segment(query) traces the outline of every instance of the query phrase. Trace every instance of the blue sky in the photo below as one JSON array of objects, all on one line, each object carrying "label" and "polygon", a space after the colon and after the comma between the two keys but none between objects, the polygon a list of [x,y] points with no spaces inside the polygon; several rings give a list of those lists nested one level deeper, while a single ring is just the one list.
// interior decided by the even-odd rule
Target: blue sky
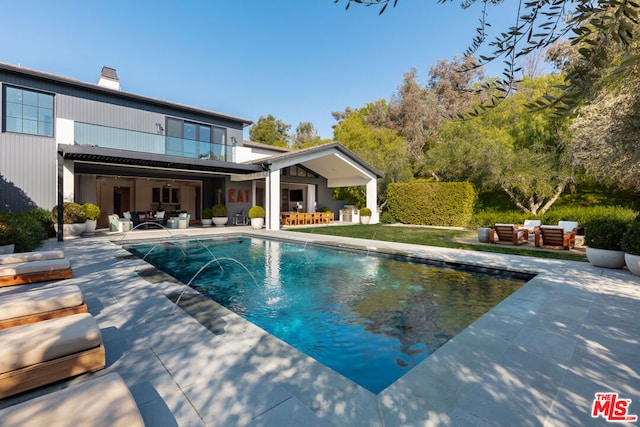
[{"label": "blue sky", "polygon": [[[295,128],[302,121],[311,121],[323,138],[332,138],[333,111],[342,111],[347,107],[357,108],[381,98],[389,99],[402,81],[403,74],[416,67],[421,85],[426,83],[429,68],[439,60],[461,55],[471,42],[480,15],[478,7],[462,11],[457,0],[443,5],[433,0],[400,0],[396,9],[390,8],[380,17],[377,9],[353,5],[345,12],[346,0],[280,0],[135,1],[113,0],[108,2],[80,1],[23,0],[3,2],[3,42],[0,48],[0,61],[61,75],[96,84],[102,65],[116,68],[124,91],[194,106],[257,121],[259,117],[271,114]],[[515,17],[514,5],[503,5],[490,11],[494,26],[504,30]],[[490,75],[498,75],[502,66],[499,62],[488,69]]]}]

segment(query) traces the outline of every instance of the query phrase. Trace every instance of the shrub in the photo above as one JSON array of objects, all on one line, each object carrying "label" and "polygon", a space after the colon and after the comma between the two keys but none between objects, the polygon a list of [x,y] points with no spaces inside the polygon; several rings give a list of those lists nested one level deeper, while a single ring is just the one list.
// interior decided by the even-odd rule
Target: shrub
[{"label": "shrub", "polygon": [[585,224],[585,245],[592,248],[619,251],[621,250],[621,240],[629,225],[627,221],[616,219],[611,219],[597,218],[591,220]]},{"label": "shrub", "polygon": [[213,206],[212,211],[212,216],[215,217],[226,217],[228,212],[226,206],[222,204],[217,204]]},{"label": "shrub", "polygon": [[360,216],[369,216],[369,218],[372,214],[372,210],[366,207],[364,207],[359,210]]},{"label": "shrub", "polygon": [[385,211],[381,213],[380,218],[380,222],[384,224],[392,224],[396,223],[396,221],[392,214],[390,212],[386,211]]},{"label": "shrub", "polygon": [[621,249],[625,252],[634,255],[640,256],[640,216],[638,216],[629,227],[623,236],[621,244]]},{"label": "shrub", "polygon": [[402,223],[408,224],[446,226],[467,226],[472,218],[476,195],[472,185],[466,182],[430,182],[417,180],[409,183],[390,183],[387,190],[387,198],[389,211],[395,219]]},{"label": "shrub", "polygon": [[332,212],[331,208],[327,206],[324,206],[320,208],[320,212]]},{"label": "shrub", "polygon": [[99,207],[93,203],[87,202],[82,205],[85,211],[86,219],[93,220],[98,220],[101,214],[101,211]]},{"label": "shrub", "polygon": [[15,236],[13,243],[15,243],[15,252],[23,252],[32,251],[39,247],[44,239],[48,238],[48,231],[43,224],[38,218],[43,212],[50,217],[50,212],[44,209],[38,208],[27,212],[15,213],[0,213],[0,222],[8,225],[14,230]]},{"label": "shrub", "polygon": [[29,222],[32,224],[37,222],[41,224],[44,230],[43,240],[49,237],[53,237],[56,235],[55,232],[51,212],[43,208],[35,208],[28,211],[27,213],[31,221]]},{"label": "shrub", "polygon": [[14,226],[9,221],[5,220],[0,220],[0,246],[10,245],[16,243],[18,234]]},{"label": "shrub", "polygon": [[264,218],[265,216],[265,211],[263,207],[259,206],[255,205],[257,206],[254,206],[249,210],[248,215],[250,219],[257,218]]},{"label": "shrub", "polygon": [[[72,202],[64,202],[63,207],[63,223],[66,224],[84,223],[86,220],[86,215],[83,207],[79,204]],[[57,223],[58,219],[58,207],[55,205],[51,212],[51,217],[54,223]]]},{"label": "shrub", "polygon": [[202,218],[205,219],[211,219],[213,215],[213,213],[212,208],[204,208],[202,211]]}]

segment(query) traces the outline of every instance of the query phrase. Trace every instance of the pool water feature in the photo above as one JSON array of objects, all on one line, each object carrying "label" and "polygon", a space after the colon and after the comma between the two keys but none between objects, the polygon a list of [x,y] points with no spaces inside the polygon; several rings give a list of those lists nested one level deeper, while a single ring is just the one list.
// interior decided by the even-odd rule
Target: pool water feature
[{"label": "pool water feature", "polygon": [[481,273],[376,255],[369,253],[257,238],[238,237],[232,238],[140,244],[128,247],[129,251],[195,289],[320,362],[376,394],[391,384],[521,286],[525,280],[507,275]]}]

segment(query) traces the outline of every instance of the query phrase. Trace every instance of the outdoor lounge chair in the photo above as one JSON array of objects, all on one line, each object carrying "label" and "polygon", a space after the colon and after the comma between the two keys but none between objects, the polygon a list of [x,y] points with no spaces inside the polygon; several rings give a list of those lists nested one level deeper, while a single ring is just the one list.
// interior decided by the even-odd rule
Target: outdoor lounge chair
[{"label": "outdoor lounge chair", "polygon": [[0,255],[0,265],[11,264],[34,261],[38,261],[56,259],[64,259],[64,253],[59,250],[52,250],[50,251],[41,251],[29,252],[6,254]]},{"label": "outdoor lounge chair", "polygon": [[0,399],[38,387],[87,372],[102,369],[105,365],[105,349],[102,343],[100,331],[93,317],[88,312],[22,325],[0,330]]},{"label": "outdoor lounge chair", "polygon": [[64,259],[52,259],[50,260],[43,260],[31,261],[9,264],[4,264],[0,265],[0,287],[32,283],[44,281],[63,279],[67,279],[72,277],[72,269],[68,260]]},{"label": "outdoor lounge chair", "polygon": [[524,220],[524,221],[523,225],[518,229],[525,229],[530,233],[528,234],[533,234],[538,229],[541,224],[541,220]]},{"label": "outdoor lounge chair", "polygon": [[[504,243],[516,245],[524,244],[528,242],[528,230],[524,229],[519,229],[513,224],[495,224],[490,233],[489,240],[492,243]],[[496,242],[496,234],[498,238]]]},{"label": "outdoor lounge chair", "polygon": [[576,231],[566,232],[564,228],[556,226],[541,225],[535,235],[534,243],[536,247],[552,247],[561,248],[568,250],[575,246]]},{"label": "outdoor lounge chair", "polygon": [[25,426],[40,427],[82,426],[105,427],[144,427],[144,422],[134,399],[125,383],[117,373],[112,373],[96,378],[92,378],[80,384],[75,385],[11,406],[0,411],[0,424],[4,427],[21,427]]},{"label": "outdoor lounge chair", "polygon": [[5,329],[11,327],[69,315],[88,312],[83,293],[78,286],[74,285],[52,288],[21,291],[4,295],[0,293],[0,329]]}]

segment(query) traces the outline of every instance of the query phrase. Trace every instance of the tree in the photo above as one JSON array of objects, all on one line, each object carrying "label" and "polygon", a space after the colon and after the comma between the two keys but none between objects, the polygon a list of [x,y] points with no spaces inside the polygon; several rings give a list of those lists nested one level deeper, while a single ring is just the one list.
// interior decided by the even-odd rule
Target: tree
[{"label": "tree", "polygon": [[285,123],[270,114],[266,117],[260,116],[257,122],[251,127],[249,132],[251,140],[253,141],[276,146],[285,147],[289,147],[290,136],[288,135],[291,125]]},{"label": "tree", "polygon": [[[619,71],[634,67],[640,63],[640,55],[632,44],[637,38],[637,28],[639,23],[640,3],[634,0],[519,0],[518,14],[515,18],[515,24],[498,32],[496,37],[490,41],[489,29],[491,25],[487,11],[490,6],[499,7],[504,0],[461,0],[461,7],[467,8],[477,3],[483,5],[477,34],[472,40],[464,56],[477,55],[480,60],[479,66],[502,58],[505,65],[502,78],[494,82],[497,93],[490,104],[482,104],[475,110],[476,114],[493,107],[515,90],[520,69],[517,62],[532,52],[548,47],[566,37],[574,45],[579,46],[580,65],[567,74],[562,91],[555,96],[543,98],[548,106],[554,106],[560,113],[566,113],[576,107],[604,77],[618,78],[622,75]],[[347,10],[352,3],[368,6],[379,6],[381,15],[390,4],[397,6],[399,0],[346,0]],[[612,55],[627,56],[614,71],[609,69]],[[447,3],[453,0],[437,0],[438,3]],[[488,47],[489,52],[482,53]]]},{"label": "tree", "polygon": [[[343,112],[331,113],[337,118],[341,118],[339,122],[334,128],[334,139],[339,142],[376,168],[383,172],[386,177],[378,180],[378,207],[383,207],[386,202],[386,188],[390,182],[404,182],[412,177],[410,164],[407,160],[405,139],[395,131],[387,127],[368,124],[368,117],[378,117],[382,111],[389,108],[384,100],[380,100],[357,110],[347,109]],[[348,200],[354,204],[364,205],[364,188],[345,188],[338,191],[337,198]]]},{"label": "tree", "polygon": [[532,112],[525,106],[563,80],[561,76],[548,75],[532,79],[526,78],[518,85],[518,90],[497,107],[471,119],[454,121],[443,125],[438,137],[441,142],[433,147],[427,154],[425,169],[441,179],[455,181],[470,181],[478,188],[484,190],[499,188],[507,194],[518,208],[528,213],[537,214],[546,212],[573,180],[573,170],[565,163],[564,134],[569,120],[555,117],[550,109]]}]

